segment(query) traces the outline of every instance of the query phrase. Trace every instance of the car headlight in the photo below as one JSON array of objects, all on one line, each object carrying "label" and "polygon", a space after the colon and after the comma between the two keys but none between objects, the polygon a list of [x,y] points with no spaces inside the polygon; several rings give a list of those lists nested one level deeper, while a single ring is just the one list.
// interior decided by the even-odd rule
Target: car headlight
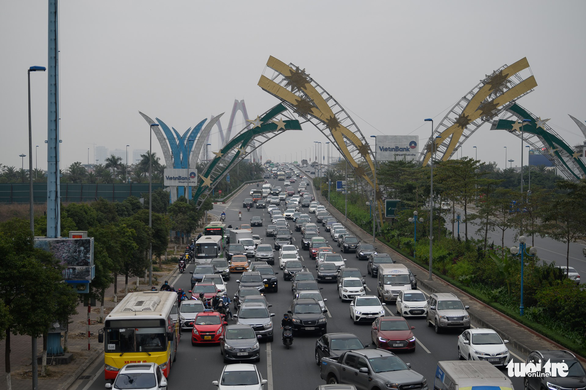
[{"label": "car headlight", "polygon": [[108,365],[105,365],[105,370],[108,371],[117,371],[121,370],[119,368]]},{"label": "car headlight", "polygon": [[564,388],[562,387],[557,385],[550,382],[546,382],[547,388],[551,390],[561,390]]},{"label": "car headlight", "polygon": [[230,351],[232,351],[236,349],[232,346],[228,344],[224,344],[224,349]]},{"label": "car headlight", "polygon": [[415,336],[412,336],[409,340],[408,338],[408,342],[415,342],[416,339]]},{"label": "car headlight", "polygon": [[463,317],[465,321],[469,320],[470,317],[469,316],[465,316]]},{"label": "car headlight", "polygon": [[348,291],[348,289],[344,288],[343,291],[345,293],[349,292]]},{"label": "car headlight", "polygon": [[363,292],[365,292],[364,288],[362,288],[358,291],[362,293]]},{"label": "car headlight", "polygon": [[504,351],[498,353],[498,355],[508,355],[509,353],[509,351],[508,350],[504,350]]},{"label": "car headlight", "polygon": [[221,335],[222,333],[222,328],[219,328],[216,333],[216,335]]},{"label": "car headlight", "polygon": [[168,362],[166,362],[164,363],[159,365],[159,366],[161,370],[165,370],[167,368]]},{"label": "car headlight", "polygon": [[192,332],[194,335],[198,335],[199,334],[196,328],[194,327],[192,331]]},{"label": "car headlight", "polygon": [[399,388],[399,384],[397,383],[393,383],[387,382],[389,383],[385,383],[385,386],[390,389],[397,389]]},{"label": "car headlight", "polygon": [[381,309],[379,313],[379,314],[384,315],[385,313],[384,309]]},{"label": "car headlight", "polygon": [[264,324],[264,329],[271,329],[272,327],[272,323],[269,322],[269,323]]},{"label": "car headlight", "polygon": [[379,342],[386,343],[388,340],[383,337],[379,336],[378,338]]},{"label": "car headlight", "polygon": [[327,323],[327,319],[326,318],[322,318],[318,320],[318,324],[322,324]]},{"label": "car headlight", "polygon": [[355,314],[357,315],[361,315],[362,314],[361,311],[357,310],[355,310]]},{"label": "car headlight", "polygon": [[446,320],[446,316],[440,315],[439,318],[441,320]]},{"label": "car headlight", "polygon": [[483,352],[475,350],[472,350],[473,353],[479,356],[490,356],[490,354],[488,353]]},{"label": "car headlight", "polygon": [[410,308],[407,304],[403,304],[403,309],[409,309]]}]

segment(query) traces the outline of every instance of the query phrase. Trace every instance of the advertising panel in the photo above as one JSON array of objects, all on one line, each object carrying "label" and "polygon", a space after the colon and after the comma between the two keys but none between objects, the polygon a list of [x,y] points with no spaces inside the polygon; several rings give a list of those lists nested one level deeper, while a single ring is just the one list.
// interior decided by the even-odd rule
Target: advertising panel
[{"label": "advertising panel", "polygon": [[52,253],[60,262],[65,268],[63,271],[63,277],[66,281],[76,283],[74,282],[84,281],[88,282],[92,280],[94,276],[94,238],[55,238],[35,237],[35,248],[43,249]]},{"label": "advertising panel", "polygon": [[399,161],[397,160],[412,161],[417,160],[419,155],[419,136],[394,136],[378,135],[376,138],[376,158],[378,162],[389,161]]},{"label": "advertising panel", "polygon": [[198,178],[197,172],[195,168],[191,169],[169,169],[164,169],[164,185],[172,187],[183,186],[197,186]]}]

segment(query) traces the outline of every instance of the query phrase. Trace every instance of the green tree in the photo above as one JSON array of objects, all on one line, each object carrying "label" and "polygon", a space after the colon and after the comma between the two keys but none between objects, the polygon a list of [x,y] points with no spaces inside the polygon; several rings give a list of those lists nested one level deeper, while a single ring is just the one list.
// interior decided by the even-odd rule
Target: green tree
[{"label": "green tree", "polygon": [[82,164],[81,162],[74,162],[69,167],[64,178],[71,183],[83,183],[87,177],[88,173],[86,168]]},{"label": "green tree", "polygon": [[124,171],[124,166],[122,163],[122,159],[123,158],[112,155],[106,159],[105,162],[105,168],[110,170],[114,176],[115,177],[120,178]]}]

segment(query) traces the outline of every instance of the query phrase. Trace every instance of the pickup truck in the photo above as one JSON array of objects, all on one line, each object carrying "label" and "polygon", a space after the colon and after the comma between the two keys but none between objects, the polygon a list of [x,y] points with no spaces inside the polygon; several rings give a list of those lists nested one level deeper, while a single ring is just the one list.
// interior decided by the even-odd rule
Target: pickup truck
[{"label": "pickup truck", "polygon": [[320,373],[321,378],[329,384],[348,384],[355,385],[358,390],[367,390],[393,388],[404,388],[418,390],[429,390],[424,376],[412,370],[409,364],[404,363],[401,359],[392,352],[380,349],[362,349],[344,352],[338,358],[325,357],[321,358]]}]

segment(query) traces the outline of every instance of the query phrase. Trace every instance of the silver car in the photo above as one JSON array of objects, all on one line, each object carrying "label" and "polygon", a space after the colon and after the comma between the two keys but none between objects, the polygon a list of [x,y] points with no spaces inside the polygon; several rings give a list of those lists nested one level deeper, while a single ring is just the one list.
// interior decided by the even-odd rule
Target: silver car
[{"label": "silver car", "polygon": [[250,325],[252,327],[259,338],[263,338],[269,341],[273,341],[273,324],[272,319],[275,315],[274,313],[270,313],[266,305],[259,302],[242,302],[239,309],[238,313],[233,316],[237,319],[237,323],[240,324]]},{"label": "silver car", "polygon": [[455,328],[466,329],[470,328],[470,317],[467,311],[469,307],[464,305],[457,296],[452,293],[435,293],[430,296],[427,317],[427,321],[430,326],[434,326],[437,334],[444,328]]},{"label": "silver car", "polygon": [[204,311],[205,309],[202,301],[198,300],[186,300],[188,301],[183,301],[179,309],[179,314],[180,326],[182,330],[191,330],[193,327],[193,323],[197,314]]}]

